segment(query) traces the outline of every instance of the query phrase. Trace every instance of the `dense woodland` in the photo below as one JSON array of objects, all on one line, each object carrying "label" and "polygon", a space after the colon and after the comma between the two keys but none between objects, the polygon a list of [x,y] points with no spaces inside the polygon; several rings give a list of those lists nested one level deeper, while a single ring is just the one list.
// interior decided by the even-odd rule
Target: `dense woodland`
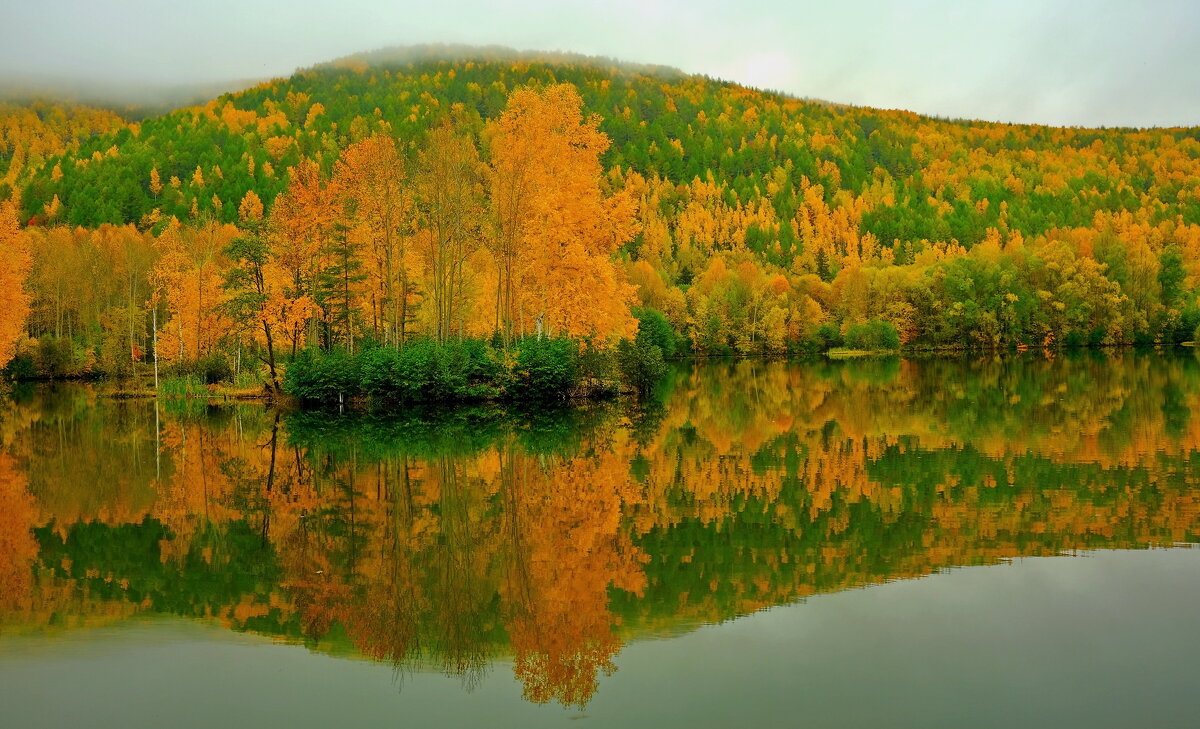
[{"label": "dense woodland", "polygon": [[145,373],[154,356],[174,371],[247,372],[274,387],[291,359],[306,352],[360,353],[424,343],[434,351],[470,339],[488,348],[480,367],[511,368],[521,341],[564,338],[579,352],[604,350],[653,328],[660,352],[767,354],[816,351],[843,344],[856,348],[1057,346],[1173,343],[1191,339],[1200,319],[1200,140],[1197,129],[1091,130],[955,121],[785,97],[669,70],[574,56],[531,56],[480,48],[454,60],[436,49],[355,56],[156,118],[127,123],[107,112],[54,106],[0,107],[0,319],[0,360],[30,376]]}]

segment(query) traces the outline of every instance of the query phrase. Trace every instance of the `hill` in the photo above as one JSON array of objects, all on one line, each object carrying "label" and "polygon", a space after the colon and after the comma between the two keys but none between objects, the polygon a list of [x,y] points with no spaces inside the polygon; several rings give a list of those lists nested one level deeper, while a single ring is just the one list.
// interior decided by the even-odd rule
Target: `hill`
[{"label": "hill", "polygon": [[[680,184],[712,178],[729,200],[750,206],[763,199],[775,209],[777,221],[790,221],[800,204],[803,179],[820,186],[831,204],[841,192],[871,197],[861,228],[881,241],[956,240],[967,245],[983,240],[986,229],[1007,221],[1009,228],[1033,236],[1058,226],[1089,225],[1097,211],[1134,211],[1153,205],[1155,218],[1200,222],[1200,198],[1196,194],[1197,129],[1128,130],[1070,129],[939,120],[908,113],[804,101],[658,67],[643,67],[572,55],[529,55],[495,49],[451,49],[366,53],[297,72],[293,77],[263,84],[95,138],[56,160],[64,176],[54,181],[46,168],[27,185],[25,209],[33,218],[56,193],[64,207],[64,220],[77,225],[136,222],[155,208],[184,219],[194,199],[202,210],[211,207],[211,195],[235,203],[251,188],[268,204],[284,183],[282,172],[301,158],[318,158],[327,169],[344,146],[384,127],[413,153],[436,122],[458,104],[476,124],[499,115],[511,90],[526,84],[572,83],[580,92],[587,112],[602,115],[601,129],[613,140],[604,165]],[[179,178],[178,194],[160,200],[149,187],[152,168],[164,179]],[[785,224],[779,232],[785,249],[796,241]],[[216,182],[192,185],[196,167]],[[222,219],[233,223],[235,211],[225,208]]]},{"label": "hill", "polygon": [[[186,229],[238,222],[241,203],[252,192],[268,213],[304,162],[314,161],[319,178],[329,179],[347,148],[374,137],[393,138],[401,166],[412,170],[434,131],[447,122],[476,145],[483,164],[491,164],[493,130],[517,89],[568,84],[578,91],[583,119],[598,117],[603,196],[627,196],[634,204],[634,225],[610,257],[621,279],[637,286],[636,304],[662,312],[685,345],[702,352],[783,352],[845,343],[868,348],[895,337],[908,346],[976,346],[1176,342],[1190,338],[1200,319],[1193,292],[1200,266],[1200,130],[1059,128],[951,120],[788,97],[669,69],[566,54],[533,54],[494,48],[431,47],[380,51],[344,58],[210,101],[83,138],[17,175],[21,220],[37,236],[61,223],[86,229],[127,225],[154,239],[173,217]],[[428,330],[428,266],[414,256],[403,273],[415,333]],[[34,336],[48,331],[35,303]],[[365,320],[369,305],[362,299],[354,307]]]}]

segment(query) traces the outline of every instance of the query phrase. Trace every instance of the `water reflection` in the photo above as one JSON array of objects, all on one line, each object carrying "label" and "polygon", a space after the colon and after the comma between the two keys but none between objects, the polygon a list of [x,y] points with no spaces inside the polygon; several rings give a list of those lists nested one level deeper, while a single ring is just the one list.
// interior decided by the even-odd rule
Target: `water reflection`
[{"label": "water reflection", "polygon": [[186,616],[306,644],[316,650],[389,662],[399,670],[438,670],[476,683],[496,659],[509,659],[529,701],[585,705],[625,641],[719,621],[809,595],[1018,556],[1195,542],[1200,528],[1200,490],[1195,489],[1200,420],[1192,416],[1200,394],[1200,364],[1191,356],[1122,353],[1048,359],[1039,355],[966,360],[882,360],[802,365],[751,361],[683,366],[648,407],[616,404],[537,414],[479,409],[385,417],[334,418],[312,413],[278,414],[258,407],[113,401],[80,386],[18,391],[0,421],[0,633],[63,631],[148,613]]}]

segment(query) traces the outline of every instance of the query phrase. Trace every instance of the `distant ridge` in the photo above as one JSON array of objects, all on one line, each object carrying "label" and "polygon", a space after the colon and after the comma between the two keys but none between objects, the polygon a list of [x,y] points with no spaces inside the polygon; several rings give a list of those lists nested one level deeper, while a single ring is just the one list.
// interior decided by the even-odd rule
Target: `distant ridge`
[{"label": "distant ridge", "polygon": [[175,109],[204,103],[217,96],[246,89],[262,82],[266,79],[250,79],[172,84],[96,79],[75,79],[52,75],[19,74],[15,75],[0,75],[0,101],[22,104],[38,101],[55,101],[93,106],[114,111],[131,120],[136,120],[168,113]]},{"label": "distant ridge", "polygon": [[464,44],[418,44],[416,45],[388,46],[374,50],[352,54],[308,67],[312,69],[338,67],[348,62],[358,61],[377,67],[401,64],[431,62],[481,62],[485,63],[512,62],[605,66],[627,72],[663,78],[680,78],[694,75],[672,66],[632,62],[605,56],[596,56],[566,51],[522,50],[500,45],[475,46]]}]

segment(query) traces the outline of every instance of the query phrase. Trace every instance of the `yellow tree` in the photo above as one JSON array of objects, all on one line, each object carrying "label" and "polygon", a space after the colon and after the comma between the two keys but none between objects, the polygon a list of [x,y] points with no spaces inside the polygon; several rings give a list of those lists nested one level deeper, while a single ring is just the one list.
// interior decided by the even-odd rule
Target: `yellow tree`
[{"label": "yellow tree", "polygon": [[[188,265],[178,221],[172,219],[156,239],[155,245],[158,249],[158,261],[149,273],[155,332],[154,355],[157,367],[159,352],[157,317],[157,308],[161,300],[165,299],[169,292],[179,289]],[[175,316],[173,323],[175,329],[172,344],[178,348],[166,353],[166,358],[182,361],[185,355],[183,329],[185,319],[181,316]]]},{"label": "yellow tree", "polygon": [[226,315],[223,279],[228,263],[222,252],[239,231],[233,226],[210,220],[195,228],[170,225],[159,238],[157,245],[160,257],[158,264],[150,273],[155,287],[163,293],[171,318],[164,326],[159,337],[160,356],[167,359],[200,358],[214,351],[219,342],[233,331],[233,321]]},{"label": "yellow tree", "polygon": [[[273,391],[279,391],[275,366],[277,342],[286,336],[294,356],[308,324],[322,312],[306,292],[309,251],[298,251],[292,243],[298,240],[295,229],[283,231],[284,215],[265,216],[262,201],[254,191],[248,191],[238,206],[240,234],[232,238],[224,251],[231,265],[224,274],[223,286],[228,296],[222,308],[254,333],[255,338],[267,349],[266,361]],[[172,257],[164,255],[163,261],[169,263]]]},{"label": "yellow tree", "polygon": [[415,183],[416,202],[420,225],[419,242],[427,273],[434,322],[433,333],[438,342],[444,342],[450,335],[456,323],[461,337],[467,302],[467,262],[478,247],[480,238],[479,220],[483,217],[482,200],[482,167],[474,141],[448,124],[434,129],[430,134],[419,157]]},{"label": "yellow tree", "polygon": [[30,297],[26,290],[26,284],[32,265],[32,261],[28,235],[18,226],[15,202],[0,203],[0,368],[12,359],[16,344],[23,331],[30,308]]},{"label": "yellow tree", "polygon": [[412,227],[412,208],[410,196],[406,190],[404,162],[391,137],[376,134],[346,147],[335,166],[333,187],[340,192],[351,235],[357,238],[367,255],[366,271],[370,301],[369,312],[376,332],[384,342],[403,344],[407,320],[411,317],[407,307],[414,288],[405,264],[407,239]]},{"label": "yellow tree", "polygon": [[495,265],[495,328],[507,338],[534,332],[606,339],[631,334],[636,324],[628,311],[635,289],[623,281],[610,256],[635,233],[632,199],[623,195],[605,197],[601,191],[602,172],[600,157],[611,141],[599,128],[599,116],[583,117],[581,96],[571,84],[558,84],[541,89],[523,88],[513,92],[502,115],[487,126],[491,163],[488,171],[494,227],[488,243]]},{"label": "yellow tree", "polygon": [[261,202],[253,191],[248,191],[239,207],[239,218],[242,234],[233,240],[225,251],[232,264],[225,278],[224,286],[228,294],[227,308],[237,320],[257,334],[261,333],[266,352],[265,360],[270,378],[269,386],[271,393],[277,395],[280,390],[275,351],[276,329],[283,324],[279,315],[281,294],[278,279],[286,276],[272,276],[269,236]]},{"label": "yellow tree", "polygon": [[[275,263],[288,273],[291,279],[287,297],[291,301],[316,302],[320,275],[328,266],[327,245],[343,222],[344,214],[338,189],[323,178],[319,163],[306,159],[291,170],[287,191],[277,197],[271,209],[272,251]],[[310,315],[308,325],[312,326],[323,312],[317,305],[303,307]],[[292,328],[294,352],[301,332]]]}]

